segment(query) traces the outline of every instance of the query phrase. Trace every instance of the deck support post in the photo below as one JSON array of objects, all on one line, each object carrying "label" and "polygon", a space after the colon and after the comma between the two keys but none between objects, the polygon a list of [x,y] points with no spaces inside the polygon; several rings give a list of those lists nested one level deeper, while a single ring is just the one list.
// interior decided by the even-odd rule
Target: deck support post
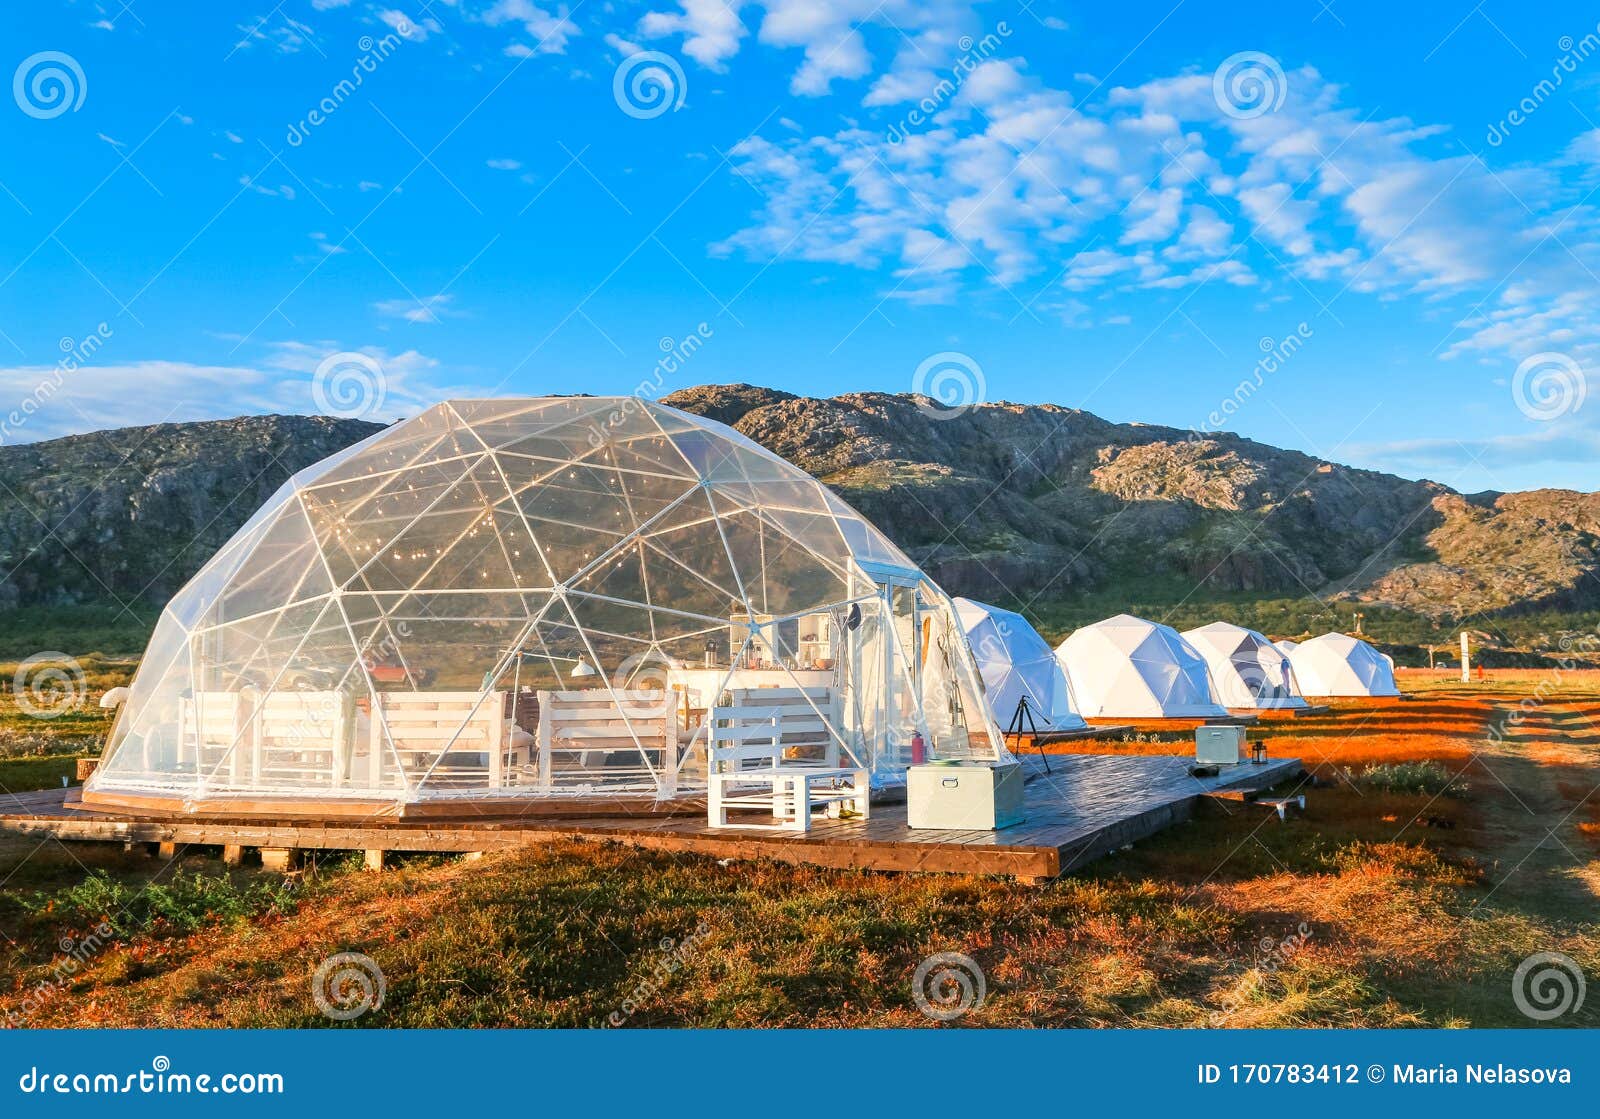
[{"label": "deck support post", "polygon": [[174,860],[177,856],[177,843],[170,841],[164,841],[157,844],[157,857],[169,861]]},{"label": "deck support post", "polygon": [[368,871],[383,871],[385,863],[385,849],[365,849],[364,854],[364,869]]},{"label": "deck support post", "polygon": [[224,844],[222,851],[222,858],[225,865],[232,866],[242,865],[244,858],[244,849],[242,845],[234,844]]},{"label": "deck support post", "polygon": [[275,872],[287,872],[298,868],[301,860],[301,849],[286,847],[262,847],[260,851],[263,868]]}]

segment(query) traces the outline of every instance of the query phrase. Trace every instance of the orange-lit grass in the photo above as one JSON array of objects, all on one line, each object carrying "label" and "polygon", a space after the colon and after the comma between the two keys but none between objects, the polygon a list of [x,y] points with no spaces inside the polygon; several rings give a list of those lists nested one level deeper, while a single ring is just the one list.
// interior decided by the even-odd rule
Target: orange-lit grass
[{"label": "orange-lit grass", "polygon": [[[1508,996],[1511,971],[1532,951],[1563,950],[1600,975],[1593,902],[1527,905],[1506,876],[1521,857],[1500,845],[1534,827],[1517,798],[1554,797],[1579,825],[1600,824],[1581,797],[1600,776],[1591,747],[1573,743],[1600,711],[1600,703],[1569,681],[1489,753],[1488,732],[1519,700],[1518,692],[1431,679],[1405,684],[1414,701],[1339,701],[1333,714],[1299,720],[1271,717],[1249,731],[1278,756],[1299,755],[1331,784],[1309,789],[1306,816],[1283,824],[1259,806],[1206,805],[1196,818],[1044,889],[996,880],[856,874],[748,863],[730,865],[603,845],[559,844],[470,862],[418,858],[380,876],[333,869],[308,882],[292,912],[253,922],[218,922],[188,937],[158,929],[97,955],[66,992],[29,1018],[30,1024],[300,1026],[325,1024],[309,1001],[310,972],[333,951],[361,950],[377,958],[389,981],[387,1005],[358,1026],[600,1025],[635,1001],[627,1026],[932,1026],[910,1002],[910,974],[929,953],[950,949],[974,956],[987,974],[989,1001],[959,1025],[1194,1026],[1528,1025]],[[46,975],[63,928],[47,914],[22,920],[0,897],[0,928],[15,942],[0,949],[0,1014],[19,1008],[29,985]],[[1346,774],[1372,763],[1429,758],[1464,774],[1466,797],[1377,793]],[[17,870],[8,890],[46,891],[82,873],[60,850],[0,845],[0,877]],[[665,939],[685,940],[703,922],[707,933],[666,983],[640,997]],[[1162,742],[1078,742],[1055,750],[1185,753],[1187,734]],[[150,874],[151,862],[85,847],[73,853],[132,881]],[[1531,776],[1552,775],[1538,788],[1504,789]]]}]

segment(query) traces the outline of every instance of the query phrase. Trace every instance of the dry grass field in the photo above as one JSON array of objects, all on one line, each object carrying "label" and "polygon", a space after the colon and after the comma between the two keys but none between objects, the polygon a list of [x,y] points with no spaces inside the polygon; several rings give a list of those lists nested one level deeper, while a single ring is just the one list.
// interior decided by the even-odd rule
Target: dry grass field
[{"label": "dry grass field", "polygon": [[[1416,671],[1402,676],[1410,701],[1338,702],[1326,717],[1266,720],[1254,730],[1277,756],[1301,756],[1317,777],[1304,816],[1284,823],[1256,806],[1214,806],[1186,824],[1043,888],[990,879],[890,876],[708,861],[577,842],[481,858],[416,858],[380,875],[360,871],[358,857],[332,856],[291,879],[250,868],[228,871],[209,853],[182,854],[174,864],[108,847],[0,839],[0,1013],[19,1026],[315,1026],[329,1024],[310,999],[311,972],[332,953],[357,950],[375,958],[387,979],[386,1000],[355,1026],[936,1026],[911,1000],[912,972],[931,952],[958,951],[975,958],[985,973],[986,999],[955,1026],[1533,1026],[1512,999],[1511,975],[1529,954],[1558,950],[1600,975],[1600,673],[1497,672],[1470,684]],[[6,687],[0,697],[0,788],[15,791],[55,784],[103,721],[97,710],[47,722],[19,717]],[[1074,743],[1076,751],[1181,752],[1183,744],[1135,733],[1129,741]],[[1600,995],[1550,1025],[1600,1025]],[[96,667],[93,694],[125,669]],[[67,970],[63,951],[84,957]]]}]

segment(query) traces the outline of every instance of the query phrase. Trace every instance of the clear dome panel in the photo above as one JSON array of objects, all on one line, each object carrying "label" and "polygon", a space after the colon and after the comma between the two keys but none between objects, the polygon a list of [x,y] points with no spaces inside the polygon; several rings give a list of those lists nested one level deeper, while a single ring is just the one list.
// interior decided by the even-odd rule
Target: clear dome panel
[{"label": "clear dome panel", "polygon": [[[185,771],[181,766],[178,747],[181,697],[191,692],[189,636],[170,611],[162,613],[130,687],[129,695],[118,715],[97,773],[134,787],[150,784],[173,786],[184,784]],[[192,765],[187,771],[188,785],[195,783]]]},{"label": "clear dome panel", "polygon": [[301,490],[319,490],[350,485],[358,487],[391,477],[423,464],[443,466],[482,454],[484,447],[448,406],[438,405],[358,446],[357,453],[333,458],[298,475],[297,482]]}]

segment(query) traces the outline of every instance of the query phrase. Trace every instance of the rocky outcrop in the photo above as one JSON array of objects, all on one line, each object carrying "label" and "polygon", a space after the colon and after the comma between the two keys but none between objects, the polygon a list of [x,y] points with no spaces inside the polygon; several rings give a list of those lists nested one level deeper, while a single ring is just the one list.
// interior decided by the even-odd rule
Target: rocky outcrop
[{"label": "rocky outcrop", "polygon": [[324,417],[258,416],[223,421],[127,428],[0,449],[0,608],[88,603],[149,605],[163,603],[292,473],[380,429],[379,425]]}]

